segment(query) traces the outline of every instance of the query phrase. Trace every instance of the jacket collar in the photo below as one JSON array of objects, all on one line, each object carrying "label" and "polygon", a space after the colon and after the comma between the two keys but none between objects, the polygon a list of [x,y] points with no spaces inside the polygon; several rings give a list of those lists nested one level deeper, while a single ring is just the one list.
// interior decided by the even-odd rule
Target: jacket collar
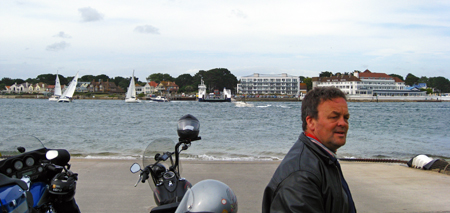
[{"label": "jacket collar", "polygon": [[311,138],[310,138],[303,132],[302,132],[299,137],[299,140],[303,141],[305,145],[309,147],[312,150],[319,155],[320,158],[326,162],[327,162],[330,164],[334,164],[337,160],[337,158],[332,154],[328,152],[332,152],[330,150],[326,150],[325,151],[326,147],[321,147],[324,145],[314,143]]}]

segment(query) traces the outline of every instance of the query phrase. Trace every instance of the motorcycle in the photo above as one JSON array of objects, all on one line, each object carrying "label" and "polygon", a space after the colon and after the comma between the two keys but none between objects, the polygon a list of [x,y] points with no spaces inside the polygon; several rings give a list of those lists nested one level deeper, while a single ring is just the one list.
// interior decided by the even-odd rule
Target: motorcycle
[{"label": "motorcycle", "polygon": [[[188,149],[193,141],[200,140],[199,134],[200,122],[193,116],[189,114],[179,118],[177,130],[179,138],[177,144],[168,138],[158,139],[151,142],[146,148],[142,157],[144,169],[142,169],[138,163],[134,163],[130,168],[131,173],[141,172],[139,178],[135,185],[135,188],[140,182],[144,183],[148,180],[149,185],[153,192],[153,196],[157,207],[151,209],[150,213],[167,212],[185,213],[186,212],[226,212],[233,213],[237,212],[237,200],[233,191],[225,184],[216,180],[203,180],[193,186],[190,182],[181,177],[181,172],[180,153]],[[172,149],[175,147],[174,151],[167,151]]]},{"label": "motorcycle", "polygon": [[181,172],[180,153],[188,149],[193,141],[200,140],[202,138],[198,136],[199,132],[199,121],[193,116],[188,114],[180,119],[178,123],[178,131],[179,139],[177,143],[175,143],[170,139],[166,138],[156,139],[149,144],[142,155],[144,169],[142,169],[138,163],[134,163],[129,170],[133,173],[141,172],[135,187],[141,182],[143,183],[148,182],[152,191],[155,202],[157,206],[151,210],[151,213],[162,212],[175,212],[175,211],[186,192],[192,185],[189,181],[181,177]]},{"label": "motorcycle", "polygon": [[2,212],[80,212],[77,204],[74,198],[78,174],[70,171],[70,155],[68,151],[64,149],[47,149],[38,138],[30,135],[16,135],[0,143],[0,208]]}]

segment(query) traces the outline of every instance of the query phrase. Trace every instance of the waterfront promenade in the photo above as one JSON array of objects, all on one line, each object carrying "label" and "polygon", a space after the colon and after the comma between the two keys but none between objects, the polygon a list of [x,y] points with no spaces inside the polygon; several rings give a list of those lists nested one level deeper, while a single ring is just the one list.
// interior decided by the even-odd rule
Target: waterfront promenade
[{"label": "waterfront promenade", "polygon": [[[450,212],[450,204],[448,200],[448,193],[450,189],[450,175],[440,173],[432,171],[427,171],[410,168],[404,164],[382,163],[341,162],[343,172],[352,192],[358,212]],[[128,170],[133,162],[141,163],[141,159],[133,160],[83,159],[71,159],[72,171],[79,173],[79,180],[77,186],[76,199],[82,212],[148,212],[155,205],[149,185],[140,183],[135,188],[134,185],[138,179],[138,174],[133,174]],[[262,198],[264,189],[280,161],[183,161],[183,171],[182,176],[194,184],[204,179],[214,179],[222,181],[231,187],[237,196],[239,212],[244,213],[261,212]]]}]

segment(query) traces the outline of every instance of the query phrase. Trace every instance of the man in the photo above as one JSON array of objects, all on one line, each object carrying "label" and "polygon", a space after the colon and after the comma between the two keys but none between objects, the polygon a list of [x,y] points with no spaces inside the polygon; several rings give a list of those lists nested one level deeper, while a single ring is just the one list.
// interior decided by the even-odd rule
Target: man
[{"label": "man", "polygon": [[301,111],[303,133],[300,135],[298,140],[292,147],[278,167],[265,190],[263,200],[262,212],[334,212],[338,213],[349,212],[356,212],[352,197],[350,191],[341,171],[340,165],[335,156],[337,149],[345,144],[348,127],[349,114],[345,94],[339,89],[332,87],[316,87],[306,95],[302,102],[302,113]]}]

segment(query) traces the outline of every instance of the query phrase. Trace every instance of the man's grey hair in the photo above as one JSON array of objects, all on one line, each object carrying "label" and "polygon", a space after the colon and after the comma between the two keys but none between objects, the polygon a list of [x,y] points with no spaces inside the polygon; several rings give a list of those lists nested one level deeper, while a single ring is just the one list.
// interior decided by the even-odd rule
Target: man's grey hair
[{"label": "man's grey hair", "polygon": [[302,101],[301,113],[302,123],[302,128],[304,132],[307,128],[306,116],[311,116],[312,118],[317,119],[318,117],[318,105],[324,101],[331,100],[335,98],[343,98],[347,101],[345,93],[343,93],[340,89],[333,87],[315,87],[315,88],[307,93]]}]

